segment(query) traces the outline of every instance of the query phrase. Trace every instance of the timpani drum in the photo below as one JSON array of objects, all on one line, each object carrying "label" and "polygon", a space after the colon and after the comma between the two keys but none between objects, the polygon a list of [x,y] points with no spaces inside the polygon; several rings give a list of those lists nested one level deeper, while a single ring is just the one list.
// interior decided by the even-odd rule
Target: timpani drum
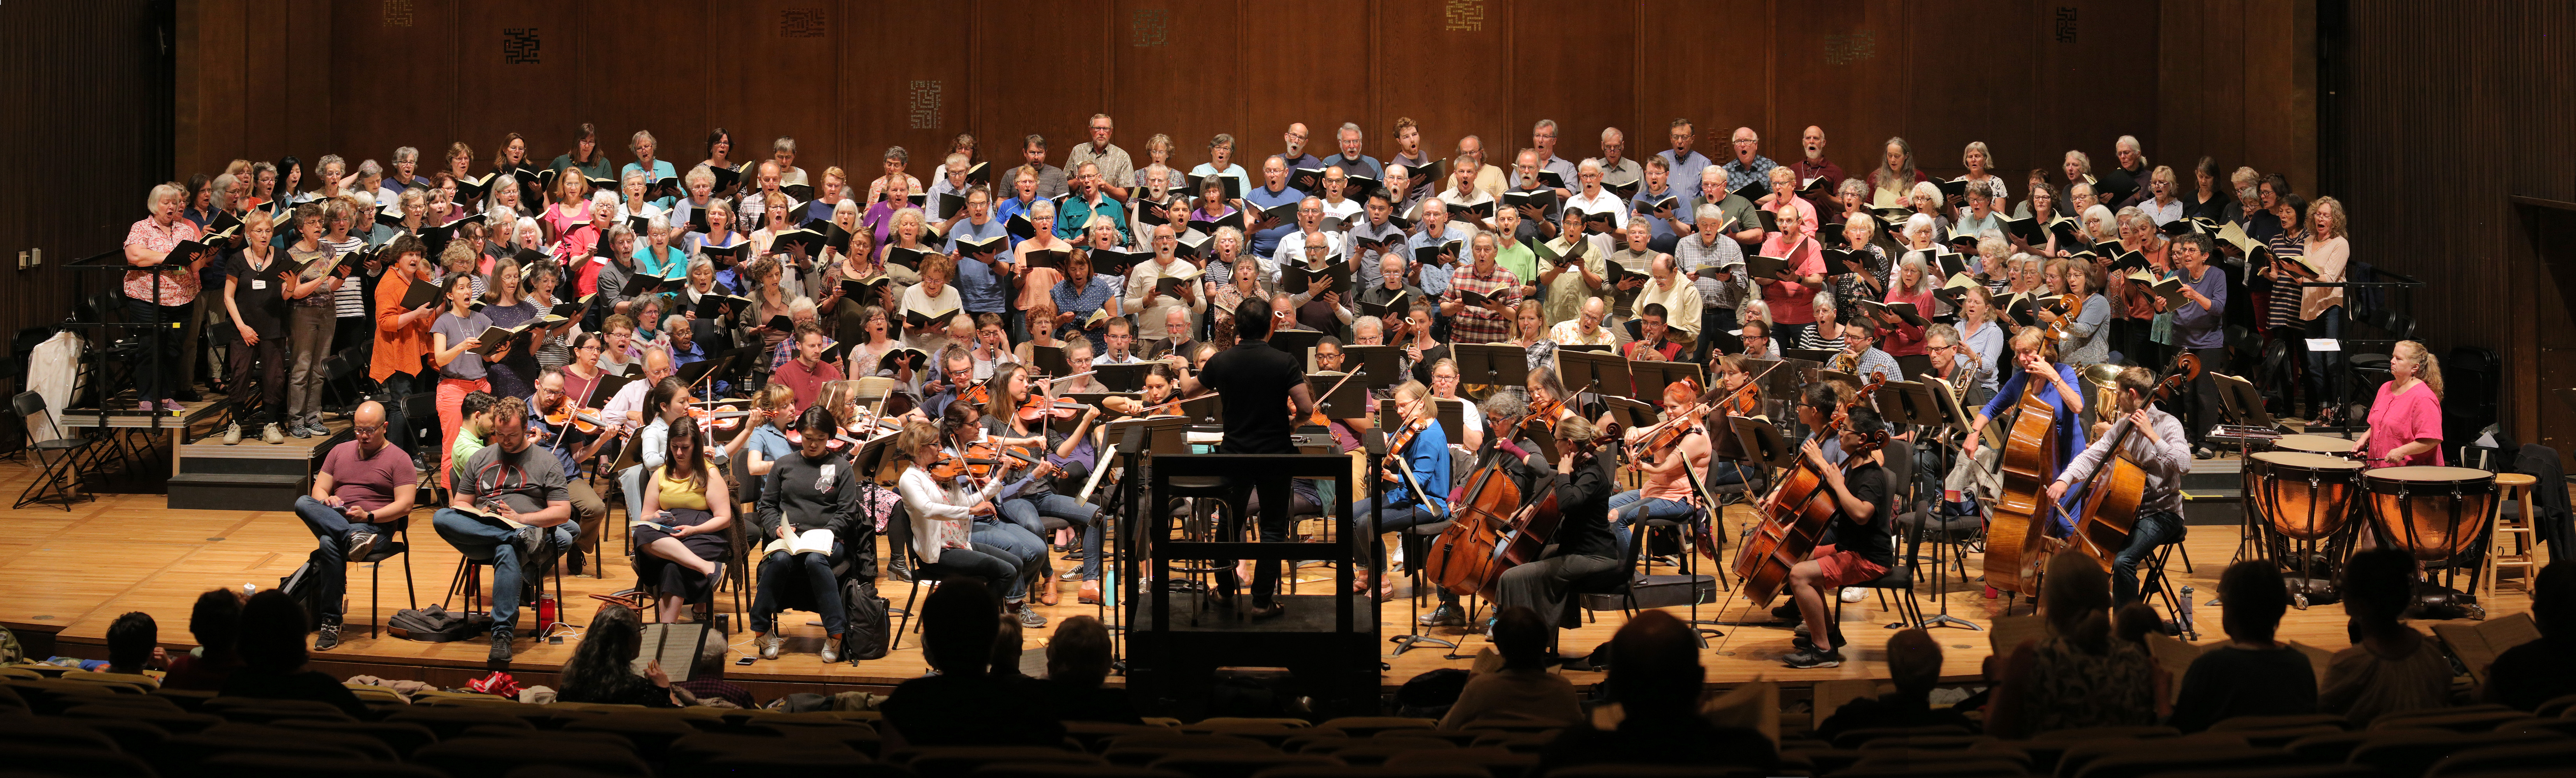
[{"label": "timpani drum", "polygon": [[2474,547],[2483,536],[2495,509],[2497,492],[2494,473],[2472,468],[2421,466],[2379,468],[2362,473],[2373,524],[2384,542],[2412,553],[2416,559],[2430,562],[2450,559]]},{"label": "timpani drum", "polygon": [[2291,451],[2335,455],[2345,455],[2358,453],[2359,443],[2348,439],[2318,435],[2295,434],[2282,436],[2272,442],[2272,449],[2279,451]]},{"label": "timpani drum", "polygon": [[2301,605],[2334,601],[2334,581],[2350,552],[2351,520],[2359,491],[2360,463],[2343,457],[2299,451],[2269,451],[2255,454],[2247,464],[2251,488],[2247,496],[2268,549],[2272,549],[2284,573],[2285,583]]}]

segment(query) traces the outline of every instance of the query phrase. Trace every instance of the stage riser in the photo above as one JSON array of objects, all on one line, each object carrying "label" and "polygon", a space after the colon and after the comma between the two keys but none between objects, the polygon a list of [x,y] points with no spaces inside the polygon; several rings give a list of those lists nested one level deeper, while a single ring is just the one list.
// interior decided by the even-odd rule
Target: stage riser
[{"label": "stage riser", "polygon": [[298,476],[309,475],[312,469],[310,461],[306,459],[250,458],[214,458],[182,455],[179,465],[180,474],[221,475],[267,475]]},{"label": "stage riser", "polygon": [[311,482],[308,476],[213,474],[183,474],[169,479],[167,508],[182,510],[279,510],[291,508],[295,499],[310,492]]}]

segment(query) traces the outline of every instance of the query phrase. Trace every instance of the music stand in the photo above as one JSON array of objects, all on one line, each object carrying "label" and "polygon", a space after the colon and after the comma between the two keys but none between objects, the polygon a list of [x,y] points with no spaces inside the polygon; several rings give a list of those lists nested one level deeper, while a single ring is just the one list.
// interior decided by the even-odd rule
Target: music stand
[{"label": "music stand", "polygon": [[1299,329],[1273,331],[1267,340],[1271,346],[1293,355],[1303,355],[1313,348],[1326,334],[1319,331]]},{"label": "music stand", "polygon": [[1497,386],[1526,386],[1528,379],[1527,353],[1524,348],[1504,344],[1454,344],[1450,353],[1460,368],[1461,383]]},{"label": "music stand", "polygon": [[1819,365],[1830,363],[1833,358],[1841,352],[1836,350],[1784,348],[1780,350],[1784,359],[1797,360],[1815,363]]},{"label": "music stand", "polygon": [[[1464,400],[1442,401],[1438,398],[1425,398],[1434,401],[1435,419],[1441,425],[1444,439],[1450,444],[1463,445],[1464,427]],[[1378,425],[1381,430],[1401,429],[1405,425],[1394,404],[1390,402],[1378,409]]]},{"label": "music stand", "polygon": [[1182,401],[1179,407],[1180,414],[1197,424],[1211,426],[1221,426],[1223,422],[1222,399],[1214,394]]},{"label": "music stand", "polygon": [[1065,356],[1065,349],[1061,346],[1039,346],[1031,345],[1031,359],[1041,374],[1049,376],[1065,376],[1083,371],[1074,370]]},{"label": "music stand", "polygon": [[1933,396],[1932,387],[1922,382],[1907,381],[1886,383],[1875,396],[1879,411],[1886,421],[1919,426],[1937,426],[1947,421]]},{"label": "music stand", "polygon": [[1633,378],[1635,391],[1633,396],[1651,402],[1658,402],[1666,386],[1686,378],[1691,380],[1705,392],[1710,388],[1704,376],[1704,369],[1700,364],[1689,362],[1661,362],[1646,361],[1629,363],[1629,368]]},{"label": "music stand", "polygon": [[1657,407],[1632,398],[1604,395],[1602,399],[1615,419],[1626,424],[1629,430],[1649,426],[1657,422],[1661,414]]},{"label": "music stand", "polygon": [[1727,417],[1745,461],[1766,465],[1773,468],[1786,468],[1795,464],[1799,455],[1798,449],[1790,445],[1778,428],[1762,420],[1744,417]]},{"label": "music stand", "polygon": [[1095,373],[1095,378],[1105,387],[1114,392],[1132,392],[1141,390],[1143,379],[1157,363],[1146,362],[1123,364],[1096,364],[1091,366]]},{"label": "music stand", "polygon": [[1607,396],[1623,396],[1636,390],[1627,359],[1615,355],[1559,349],[1557,355],[1560,377],[1563,383],[1579,392],[1587,385],[1591,393]]},{"label": "music stand", "polygon": [[729,357],[719,356],[699,360],[682,366],[673,374],[686,386],[697,386],[700,380],[710,373],[715,371],[725,364]]},{"label": "music stand", "polygon": [[2215,384],[2220,398],[2223,416],[2241,425],[2271,428],[2277,422],[2269,415],[2259,391],[2244,378],[2212,371],[2208,374]]},{"label": "music stand", "polygon": [[[1963,436],[1978,434],[1971,427],[1972,419],[1949,381],[1926,374],[1921,381],[1889,385],[1888,389],[1906,385],[1921,391],[1907,390],[1902,398],[1918,424],[1928,431],[1946,427],[1960,431]],[[1937,626],[1958,626],[1982,632],[1984,628],[1970,621],[1949,615],[1947,611],[1946,588],[1941,585],[1939,572],[1945,560],[1942,553],[1943,544],[1935,543],[1932,561],[1933,581],[1940,612],[1926,617],[1918,626],[1928,629]],[[1946,442],[1931,442],[1934,436],[1928,433],[1917,437],[1918,442],[1937,446],[1941,473],[1946,474],[1954,467],[1959,447]],[[1937,508],[1925,512],[1923,521],[1932,521],[1937,512]],[[1915,409],[1911,404],[1924,403],[1925,408]],[[1919,526],[1917,532],[1929,531]]]},{"label": "music stand", "polygon": [[1314,398],[1318,412],[1329,419],[1368,418],[1371,406],[1368,387],[1362,384],[1360,378],[1352,378],[1345,382],[1340,374],[1313,374],[1306,377],[1308,387]]},{"label": "music stand", "polygon": [[[2274,427],[2275,422],[2265,409],[2259,393],[2250,383],[2241,377],[2211,371],[2206,374],[2212,381],[2221,402],[2222,421],[2233,420],[2244,426]],[[2268,556],[2269,552],[2255,528],[2257,516],[2250,498],[2257,494],[2253,468],[2244,466],[2251,463],[2250,440],[2239,436],[2240,494],[2248,499],[2240,513],[2240,544],[2232,558],[2238,560]]]},{"label": "music stand", "polygon": [[[1343,349],[1344,357],[1344,367],[1359,375],[1354,381],[1372,389],[1389,387],[1401,382],[1407,374],[1399,368],[1404,349],[1399,346],[1370,346],[1344,345]],[[1457,347],[1453,347],[1453,359],[1455,354]]]}]

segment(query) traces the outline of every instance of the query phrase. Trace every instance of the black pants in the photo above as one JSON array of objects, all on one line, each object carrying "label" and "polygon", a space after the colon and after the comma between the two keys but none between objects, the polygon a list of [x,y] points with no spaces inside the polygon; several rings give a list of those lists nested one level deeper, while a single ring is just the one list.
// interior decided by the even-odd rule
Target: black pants
[{"label": "black pants", "polygon": [[[1289,539],[1290,519],[1295,503],[1291,493],[1291,478],[1255,479],[1229,478],[1226,485],[1239,493],[1255,491],[1259,504],[1271,509],[1253,511],[1260,543],[1284,543]],[[1255,564],[1252,579],[1252,604],[1257,608],[1269,607],[1275,598],[1280,566],[1274,563]],[[1244,517],[1235,515],[1232,510],[1223,510],[1218,537],[1228,541],[1238,539],[1244,531]],[[1238,583],[1233,564],[1229,560],[1216,575],[1221,595],[1230,597],[1235,593]],[[1237,500],[1248,506],[1254,504],[1250,499]]]},{"label": "black pants", "polygon": [[2194,401],[2187,436],[2195,447],[2199,447],[2211,428],[2224,418],[2224,408],[2211,373],[2226,367],[2227,351],[2223,347],[2191,349],[2191,353],[2199,358],[2203,371],[2192,383]]},{"label": "black pants", "polygon": [[1693,347],[1691,362],[1705,364],[1712,350],[1722,353],[1740,353],[1742,349],[1740,337],[1728,333],[1738,328],[1735,309],[1704,307],[1701,314],[1699,335]]},{"label": "black pants", "polygon": [[[143,329],[138,340],[144,351],[142,361],[132,366],[140,402],[155,403],[172,397],[186,387],[178,385],[181,353],[189,345],[183,338],[184,330],[167,326],[158,326]],[[127,298],[128,313],[136,323],[151,325],[182,323],[196,310],[189,304],[163,306],[148,300]]]},{"label": "black pants", "polygon": [[[229,363],[234,419],[255,435],[255,423],[284,423],[287,410],[286,355],[288,336],[282,330],[272,335],[261,334],[257,345],[247,345],[235,340],[230,350]],[[258,417],[253,417],[247,413],[254,398],[260,403]]]}]

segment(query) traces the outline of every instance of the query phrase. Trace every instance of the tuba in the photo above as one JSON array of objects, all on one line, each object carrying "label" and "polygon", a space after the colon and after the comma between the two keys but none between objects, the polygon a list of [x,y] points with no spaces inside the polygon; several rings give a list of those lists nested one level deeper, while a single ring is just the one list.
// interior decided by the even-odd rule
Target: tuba
[{"label": "tuba", "polygon": [[2115,422],[2119,416],[2117,377],[2124,367],[2109,362],[2087,366],[2078,372],[2080,387],[2085,396],[2086,409],[2084,416],[2087,424]]}]

